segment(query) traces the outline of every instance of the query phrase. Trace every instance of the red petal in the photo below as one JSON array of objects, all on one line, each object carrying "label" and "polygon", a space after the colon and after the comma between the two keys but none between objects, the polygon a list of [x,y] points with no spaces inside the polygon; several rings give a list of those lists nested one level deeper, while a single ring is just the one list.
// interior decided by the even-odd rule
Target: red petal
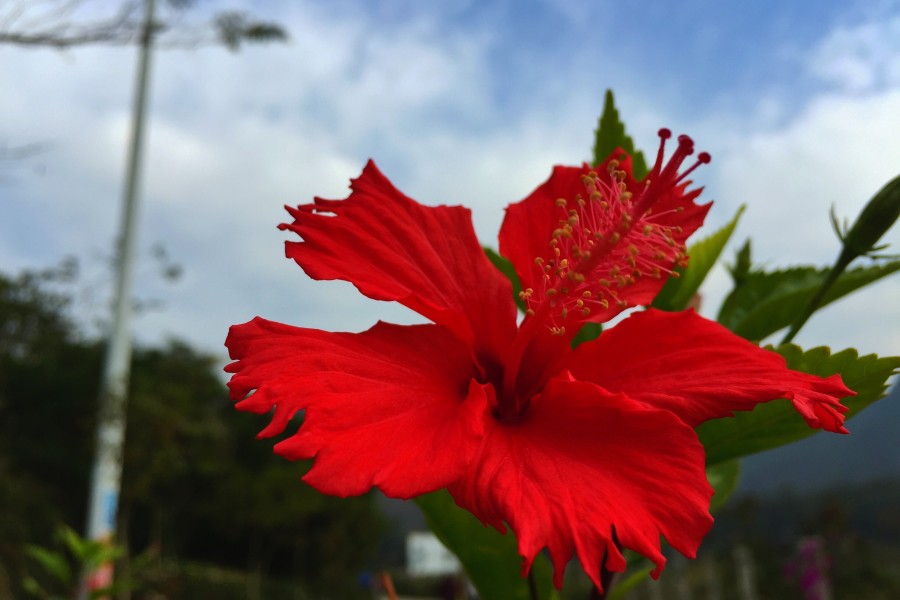
[{"label": "red petal", "polygon": [[461,480],[448,488],[458,504],[503,533],[505,520],[518,537],[519,553],[524,557],[523,574],[527,573],[536,554],[546,545],[555,566],[554,584],[560,589],[565,567],[574,551],[598,588],[603,553],[608,552],[607,569],[623,572],[626,564],[613,539],[657,563],[657,576],[666,561],[660,551],[660,534],[675,548],[692,559],[713,522],[707,510],[713,492],[705,476],[703,449],[694,432],[671,413],[652,408],[589,383],[565,380],[566,374],[549,382],[542,394],[536,397],[521,423],[490,425],[478,455]]},{"label": "red petal", "polygon": [[373,299],[399,302],[452,331],[458,338],[475,347],[480,363],[489,370],[499,368],[516,332],[516,314],[510,283],[486,258],[473,230],[470,211],[462,207],[425,207],[402,195],[370,160],[359,178],[352,181],[350,197],[340,202],[315,198],[315,203],[287,209],[295,219],[294,224],[281,226],[301,235],[303,242],[286,242],[286,255],[296,261],[311,278],[322,280],[340,279],[351,282],[364,294]]},{"label": "red petal", "polygon": [[226,342],[231,358],[237,360],[225,368],[234,375],[228,384],[238,409],[261,414],[275,409],[272,422],[258,437],[278,435],[299,410],[307,409],[299,432],[275,446],[275,451],[291,460],[316,457],[314,467],[302,479],[323,493],[344,497],[365,493],[375,484],[388,496],[407,498],[440,489],[458,478],[476,451],[483,434],[483,417],[492,388],[476,383],[470,348],[451,335],[445,327],[432,325],[400,326],[381,323],[361,334],[327,332],[291,327],[257,318],[247,324],[232,326]]},{"label": "red petal", "polygon": [[[649,304],[665,283],[669,271],[677,262],[673,258],[690,235],[702,224],[711,204],[697,206],[694,202],[701,190],[686,191],[688,180],[666,191],[653,206],[650,214],[639,217],[630,223],[630,229],[616,228],[592,233],[604,233],[607,240],[613,232],[620,238],[616,246],[586,273],[587,281],[569,285],[571,303],[557,295],[559,306],[568,308],[569,317],[554,323],[574,332],[585,321],[606,322],[627,307]],[[614,186],[607,168],[610,159],[597,167],[555,167],[549,179],[524,200],[508,207],[500,233],[500,252],[514,264],[524,289],[533,288],[535,301],[539,302],[546,287],[543,269],[553,260],[567,259],[570,267],[579,262],[581,254],[571,252],[573,245],[583,252],[592,242],[591,233],[586,233],[589,223],[602,223],[609,211],[592,202],[580,209],[576,199],[579,195],[585,199],[590,195],[581,178],[595,171],[606,186]],[[571,210],[581,215],[572,238],[559,240],[562,254],[554,259],[550,243]],[[625,171],[625,188],[636,197],[645,186],[631,178],[631,157],[626,157],[618,168]],[[588,315],[581,316],[582,304],[575,310],[573,305],[580,299],[590,311]],[[656,232],[670,231],[670,244]],[[561,208],[556,202],[562,198],[569,203]],[[597,287],[599,278],[612,284]],[[619,202],[604,195],[604,199],[615,204]],[[634,266],[629,261],[635,257],[639,260]],[[654,234],[644,233],[645,225]],[[592,293],[586,300],[582,295],[586,292]],[[541,265],[536,264],[537,257],[544,261]]]},{"label": "red petal", "polygon": [[751,411],[756,404],[787,397],[811,427],[847,434],[841,413],[848,409],[840,404],[839,398],[856,395],[844,385],[839,375],[823,378],[787,369],[783,358],[741,338],[717,323],[701,317],[692,310],[679,313],[670,313],[650,309],[632,315],[614,327],[602,333],[598,340],[580,345],[564,364],[578,380],[591,381],[611,391],[627,393],[630,397],[656,407],[672,411],[693,428],[710,419],[732,416],[734,411]]}]

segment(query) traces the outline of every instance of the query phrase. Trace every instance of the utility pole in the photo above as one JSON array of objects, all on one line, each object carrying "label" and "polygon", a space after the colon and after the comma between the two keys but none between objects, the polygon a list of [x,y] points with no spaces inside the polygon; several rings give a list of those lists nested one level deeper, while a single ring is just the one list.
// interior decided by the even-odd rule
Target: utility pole
[{"label": "utility pole", "polygon": [[[113,320],[108,343],[100,391],[95,456],[92,473],[87,525],[87,538],[106,543],[113,543],[116,530],[116,519],[120,489],[126,421],[126,404],[129,385],[132,353],[132,328],[133,290],[138,231],[139,193],[149,74],[154,32],[155,0],[145,0],[143,26],[140,41],[130,143],[123,194],[122,209],[116,256],[116,284],[113,305]],[[94,573],[86,573],[80,593],[81,598],[87,598],[92,591],[106,587],[112,583],[113,564],[107,563]]]}]

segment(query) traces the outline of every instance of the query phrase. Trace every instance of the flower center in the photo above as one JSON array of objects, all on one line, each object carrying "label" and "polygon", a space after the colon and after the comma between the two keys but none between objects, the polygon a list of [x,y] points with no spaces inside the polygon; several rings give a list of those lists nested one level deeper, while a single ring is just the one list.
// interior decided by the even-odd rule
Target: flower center
[{"label": "flower center", "polygon": [[609,161],[605,175],[592,171],[582,176],[584,191],[573,198],[561,198],[556,201],[560,218],[548,246],[546,255],[535,257],[535,267],[541,271],[539,289],[529,288],[519,294],[527,306],[526,317],[521,327],[505,370],[502,397],[513,398],[518,365],[527,344],[541,326],[549,328],[552,335],[573,336],[583,323],[614,305],[617,312],[629,306],[629,302],[618,295],[644,278],[678,277],[673,268],[687,266],[686,247],[674,239],[682,227],[666,225],[672,214],[684,211],[682,206],[654,213],[652,206],[676,187],[699,165],[710,162],[709,153],[700,153],[695,164],[679,175],[678,171],[685,159],[694,152],[693,141],[687,136],[679,136],[678,147],[668,162],[663,164],[666,141],[672,136],[668,129],[660,129],[661,141],[656,163],[643,182],[643,189],[635,195],[625,187],[626,174],[616,160]]}]

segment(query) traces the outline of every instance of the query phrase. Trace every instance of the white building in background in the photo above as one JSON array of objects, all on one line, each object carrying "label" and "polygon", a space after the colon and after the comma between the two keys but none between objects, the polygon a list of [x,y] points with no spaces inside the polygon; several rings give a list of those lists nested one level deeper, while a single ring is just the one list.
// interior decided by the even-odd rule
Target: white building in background
[{"label": "white building in background", "polygon": [[415,531],[407,534],[406,541],[407,573],[411,576],[435,576],[455,574],[460,572],[462,568],[458,558],[443,545],[434,534],[430,532]]}]

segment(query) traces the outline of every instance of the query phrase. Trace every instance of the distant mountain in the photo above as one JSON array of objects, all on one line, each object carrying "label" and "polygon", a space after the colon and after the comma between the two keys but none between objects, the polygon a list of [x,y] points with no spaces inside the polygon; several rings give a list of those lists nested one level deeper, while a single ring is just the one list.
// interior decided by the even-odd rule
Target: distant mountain
[{"label": "distant mountain", "polygon": [[848,435],[843,435],[820,432],[802,441],[745,458],[742,463],[743,473],[737,494],[749,493],[768,494],[789,486],[799,492],[808,492],[830,487],[865,483],[876,479],[900,477],[900,386],[895,382],[890,394],[847,422]]}]

